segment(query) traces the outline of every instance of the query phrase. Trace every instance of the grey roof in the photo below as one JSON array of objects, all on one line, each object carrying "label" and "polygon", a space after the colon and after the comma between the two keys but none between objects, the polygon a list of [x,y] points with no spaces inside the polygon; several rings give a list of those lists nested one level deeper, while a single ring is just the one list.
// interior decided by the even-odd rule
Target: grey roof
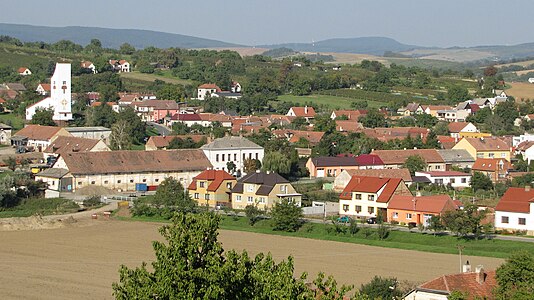
[{"label": "grey roof", "polygon": [[100,126],[97,126],[93,127],[65,127],[65,130],[69,132],[86,132],[103,131],[111,131],[111,129],[104,127]]},{"label": "grey roof", "polygon": [[486,98],[474,98],[476,99],[472,99],[472,103],[475,104],[479,105],[480,106],[486,105],[487,102],[491,102]]},{"label": "grey roof", "polygon": [[206,150],[229,149],[264,149],[260,146],[245,138],[236,136],[228,136],[226,137],[216,139],[210,143],[202,146],[201,149]]},{"label": "grey roof", "polygon": [[5,85],[8,89],[18,91],[26,91],[26,87],[21,83],[5,83]]},{"label": "grey roof", "polygon": [[239,179],[237,183],[232,190],[232,193],[243,193],[243,183],[254,184],[259,184],[260,186],[256,192],[257,195],[269,195],[272,190],[276,184],[283,183],[289,183],[289,181],[275,172],[270,173],[262,172],[254,172],[256,173],[251,173]]},{"label": "grey roof", "polygon": [[8,130],[12,129],[12,127],[6,124],[2,123],[0,123],[0,129]]},{"label": "grey roof", "polygon": [[39,176],[53,178],[61,178],[70,172],[66,169],[60,168],[48,168],[50,169],[46,169],[38,173],[36,176]]},{"label": "grey roof", "polygon": [[316,157],[311,159],[315,167],[322,167],[343,166],[357,166],[359,165],[355,157]]},{"label": "grey roof", "polygon": [[465,162],[475,162],[475,158],[466,150],[462,149],[447,149],[443,150],[436,150],[446,163]]}]

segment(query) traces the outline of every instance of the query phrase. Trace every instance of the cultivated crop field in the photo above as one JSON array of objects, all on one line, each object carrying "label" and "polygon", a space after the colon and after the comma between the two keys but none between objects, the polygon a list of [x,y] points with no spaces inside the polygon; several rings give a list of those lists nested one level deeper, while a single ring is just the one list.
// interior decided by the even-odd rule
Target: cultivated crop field
[{"label": "cultivated crop field", "polygon": [[534,84],[528,83],[521,83],[518,82],[514,83],[510,83],[511,87],[512,88],[506,90],[507,94],[512,96],[518,101],[525,100],[529,99],[534,100]]},{"label": "cultivated crop field", "polygon": [[[161,224],[142,222],[87,220],[74,226],[57,229],[43,230],[0,232],[0,261],[2,289],[2,299],[112,299],[111,283],[118,280],[118,268],[122,263],[131,267],[140,265],[142,261],[150,261],[155,259],[150,242],[160,238],[157,229]],[[220,230],[220,239],[226,249],[246,250],[252,254],[270,251],[278,261],[291,255],[295,258],[296,270],[298,274],[306,270],[313,278],[320,270],[333,275],[342,283],[359,285],[369,281],[375,274],[381,276],[395,276],[400,280],[406,280],[416,283],[459,270],[459,259],[457,255],[429,253],[326,241],[244,232]],[[493,258],[463,256],[474,266],[481,264],[488,269],[496,268],[503,260]]]}]

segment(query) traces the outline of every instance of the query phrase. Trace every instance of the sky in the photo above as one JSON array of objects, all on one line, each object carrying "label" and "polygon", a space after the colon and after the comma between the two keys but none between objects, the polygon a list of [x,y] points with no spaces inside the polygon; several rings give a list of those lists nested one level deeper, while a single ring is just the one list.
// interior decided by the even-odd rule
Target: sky
[{"label": "sky", "polygon": [[49,26],[78,26],[151,30],[189,35],[245,45],[256,45],[292,42],[309,42],[335,38],[378,36],[389,37],[409,45],[448,47],[454,46],[505,45],[534,42],[534,1],[530,0],[361,0],[262,0],[199,0],[195,1],[145,0],[93,0],[89,1],[73,0],[2,0],[2,11],[0,23],[10,23]]}]

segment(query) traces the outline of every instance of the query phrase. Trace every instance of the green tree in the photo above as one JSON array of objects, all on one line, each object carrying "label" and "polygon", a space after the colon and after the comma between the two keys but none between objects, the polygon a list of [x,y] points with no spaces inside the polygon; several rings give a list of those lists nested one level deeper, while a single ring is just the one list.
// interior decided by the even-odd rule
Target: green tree
[{"label": "green tree", "polygon": [[468,204],[462,210],[458,210],[448,211],[442,216],[442,220],[447,229],[456,234],[460,236],[465,237],[471,234],[477,239],[481,237],[484,232],[484,228],[481,223],[484,219],[487,213],[486,211],[479,211],[477,206],[472,204]]},{"label": "green tree", "polygon": [[433,215],[429,220],[429,222],[428,229],[434,231],[434,235],[437,233],[442,231],[446,229],[442,221],[441,216],[437,215]]},{"label": "green tree", "polygon": [[532,299],[534,292],[534,256],[526,251],[521,251],[511,255],[496,271],[497,288],[496,288],[495,293],[496,299],[501,300],[509,299],[516,300],[523,300]]},{"label": "green tree", "polygon": [[261,169],[261,163],[260,161],[255,159],[251,159],[247,158],[244,162],[244,169],[243,171],[248,174],[256,171]]},{"label": "green tree", "polygon": [[466,300],[470,299],[469,294],[468,292],[453,291],[447,298],[449,300]]},{"label": "green tree", "polygon": [[470,96],[468,91],[467,88],[461,86],[456,85],[450,86],[447,91],[447,96],[448,100],[452,103],[456,103],[464,101],[469,100]]},{"label": "green tree", "polygon": [[301,207],[297,206],[293,201],[289,201],[282,199],[281,201],[276,203],[273,207],[271,211],[272,220],[273,224],[273,230],[280,231],[295,232],[301,227],[302,223],[302,219],[303,215]]},{"label": "green tree", "polygon": [[392,277],[388,278],[383,278],[376,275],[369,283],[361,285],[360,289],[360,293],[367,295],[371,299],[399,299],[403,296],[403,292],[397,286],[398,284],[397,279]]},{"label": "green tree", "polygon": [[405,168],[409,170],[411,175],[413,176],[414,175],[416,171],[425,171],[427,166],[426,163],[422,157],[418,155],[412,155],[407,158],[403,166]]},{"label": "green tree", "polygon": [[438,119],[430,114],[423,113],[421,114],[416,114],[414,117],[416,126],[426,128],[430,128],[436,125],[438,121]]},{"label": "green tree", "polygon": [[110,145],[113,150],[127,150],[131,148],[132,142],[132,137],[129,130],[130,125],[127,121],[123,120],[119,120],[114,124],[111,129],[110,140]]},{"label": "green tree", "polygon": [[364,127],[368,128],[385,127],[387,124],[386,120],[384,115],[376,109],[372,108],[374,109],[370,109],[366,115],[359,118],[359,122],[363,124]]},{"label": "green tree", "polygon": [[146,125],[137,114],[132,107],[127,107],[118,114],[116,116],[117,121],[124,121],[127,125],[126,130],[128,134],[131,138],[133,143],[140,144],[144,144],[146,135]]},{"label": "green tree", "polygon": [[334,120],[332,120],[328,114],[321,114],[323,115],[318,115],[315,117],[314,124],[314,131],[320,131],[328,133],[334,132],[336,129],[336,125]]},{"label": "green tree", "polygon": [[278,151],[266,153],[263,159],[262,168],[263,171],[269,171],[278,173],[282,175],[288,175],[291,170],[291,162],[287,156]]},{"label": "green tree", "polygon": [[47,126],[56,126],[56,124],[53,120],[54,111],[50,109],[37,109],[30,122],[32,124]]},{"label": "green tree", "polygon": [[226,165],[228,172],[228,173],[233,174],[236,170],[236,166],[234,162],[233,161],[229,161],[229,163],[228,161]]},{"label": "green tree", "polygon": [[15,171],[17,167],[17,159],[13,156],[8,156],[8,157],[3,160],[3,161],[11,171]]},{"label": "green tree", "polygon": [[134,53],[136,49],[131,45],[128,43],[124,43],[119,47],[119,51],[121,54],[130,55]]},{"label": "green tree", "polygon": [[253,226],[262,218],[263,214],[263,212],[258,208],[256,204],[252,204],[254,205],[247,205],[245,208],[245,214],[249,221],[249,225],[252,226]]},{"label": "green tree", "polygon": [[493,189],[493,184],[490,178],[482,173],[480,172],[474,172],[473,176],[472,176],[470,184],[472,188],[475,192],[479,190],[489,190]]}]

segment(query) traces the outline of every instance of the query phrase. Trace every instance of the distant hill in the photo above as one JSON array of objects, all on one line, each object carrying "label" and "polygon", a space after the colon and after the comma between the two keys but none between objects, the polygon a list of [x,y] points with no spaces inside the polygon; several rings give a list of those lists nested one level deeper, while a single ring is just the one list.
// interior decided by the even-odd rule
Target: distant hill
[{"label": "distant hill", "polygon": [[312,43],[291,43],[271,45],[263,45],[258,47],[268,48],[272,49],[279,48],[289,48],[296,51],[309,52],[326,52],[349,53],[369,54],[382,56],[386,52],[402,52],[424,47],[403,44],[391,38],[379,37],[360,37],[358,38],[338,38],[325,40]]},{"label": "distant hill", "polygon": [[126,42],[137,48],[144,48],[151,46],[162,48],[176,47],[185,48],[211,48],[240,47],[240,45],[213,40],[184,35],[144,30],[130,29],[113,29],[93,27],[80,27],[76,26],[62,27],[51,27],[0,23],[0,35],[6,35],[17,38],[24,42],[42,41],[48,43],[53,43],[62,40],[69,40],[81,45],[85,45],[89,43],[91,39],[99,39],[104,47],[111,48],[117,48],[122,44]]}]

